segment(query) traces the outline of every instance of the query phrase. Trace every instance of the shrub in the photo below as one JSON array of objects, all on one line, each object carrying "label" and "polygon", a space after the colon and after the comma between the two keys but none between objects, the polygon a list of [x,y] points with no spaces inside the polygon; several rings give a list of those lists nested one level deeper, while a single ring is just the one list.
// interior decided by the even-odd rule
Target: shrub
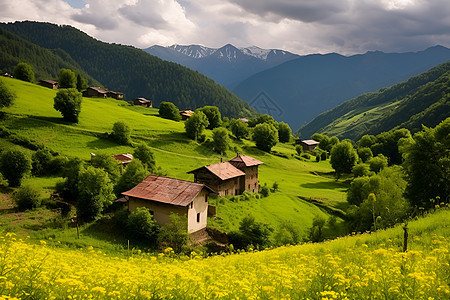
[{"label": "shrub", "polygon": [[348,141],[345,140],[333,146],[331,150],[331,155],[330,162],[333,168],[338,176],[343,173],[351,173],[353,167],[356,163],[358,159],[358,155],[352,144]]},{"label": "shrub", "polygon": [[241,222],[240,221],[239,231],[230,233],[229,238],[230,242],[237,248],[242,249],[250,245],[264,247],[270,245],[270,236],[272,229],[266,224],[255,221],[254,217],[249,215],[249,216],[243,218]]},{"label": "shrub", "polygon": [[321,216],[317,216],[315,217],[314,217],[312,226],[310,230],[309,237],[312,242],[319,242],[323,241],[324,238],[323,233],[323,228],[325,224],[326,220],[322,217]]},{"label": "shrub", "polygon": [[185,130],[188,137],[196,141],[201,137],[203,132],[208,125],[209,125],[209,121],[204,113],[200,111],[196,111],[185,123]]},{"label": "shrub", "polygon": [[181,118],[179,110],[173,103],[169,102],[164,102],[164,101],[160,103],[159,108],[159,115],[163,118],[170,119],[176,121],[182,120],[181,119]]},{"label": "shrub", "polygon": [[91,158],[91,165],[97,168],[103,169],[108,175],[109,179],[113,182],[117,182],[120,176],[120,167],[121,169],[119,162],[111,156],[110,155],[102,154],[97,154]]},{"label": "shrub", "polygon": [[301,240],[300,229],[297,225],[292,222],[288,221],[283,221],[277,231],[275,232],[274,237],[276,245],[279,246],[291,244],[293,245],[299,243]]},{"label": "shrub", "polygon": [[0,157],[0,170],[3,175],[7,179],[10,186],[20,186],[21,181],[24,176],[31,168],[31,159],[23,152],[19,150],[8,150],[10,151],[3,152]]},{"label": "shrub", "polygon": [[174,213],[171,213],[169,219],[170,217],[170,222],[162,226],[158,235],[158,245],[160,249],[164,249],[170,246],[175,252],[180,253],[185,245],[187,245],[188,240],[187,223],[187,218],[178,215]]},{"label": "shrub", "polygon": [[221,127],[219,128],[214,128],[213,133],[212,131],[213,143],[213,147],[216,152],[221,153],[219,154],[225,153],[226,150],[229,149],[230,141],[228,131],[227,129]]},{"label": "shrub", "polygon": [[130,235],[137,240],[141,240],[153,245],[156,245],[156,240],[159,227],[151,214],[147,208],[143,207],[137,207],[134,211],[129,214],[127,222],[127,228]]},{"label": "shrub", "polygon": [[65,89],[59,90],[54,99],[54,109],[60,112],[65,120],[70,122],[77,123],[78,121],[78,117],[81,111],[82,95],[77,89],[73,88],[68,88],[70,89]]},{"label": "shrub", "polygon": [[237,119],[233,119],[230,121],[230,125],[231,131],[236,138],[239,139],[245,138],[248,137],[249,131],[248,125],[244,121]]},{"label": "shrub", "polygon": [[0,109],[4,107],[8,107],[12,105],[13,101],[15,100],[15,94],[6,86],[2,80],[0,80]]},{"label": "shrub", "polygon": [[216,128],[220,126],[222,122],[221,119],[221,115],[218,107],[214,106],[205,106],[201,108],[196,111],[202,111],[206,116],[208,120],[209,124],[207,127],[208,129],[212,129]]},{"label": "shrub", "polygon": [[289,142],[291,138],[291,129],[288,124],[284,123],[285,122],[281,122],[279,123],[278,124],[278,130],[279,142],[284,143]]},{"label": "shrub", "polygon": [[311,157],[310,154],[306,153],[302,153],[301,156],[301,157],[306,159],[309,160],[310,160]]},{"label": "shrub", "polygon": [[321,158],[321,157],[318,153],[315,158],[316,162],[320,162]]},{"label": "shrub", "polygon": [[35,175],[43,175],[48,174],[53,170],[50,168],[50,164],[53,158],[52,154],[47,150],[38,150],[37,152],[33,153],[32,158],[32,173]]},{"label": "shrub", "polygon": [[13,71],[13,73],[14,77],[20,80],[26,81],[29,82],[33,82],[35,78],[34,72],[31,66],[32,65],[26,64],[28,63],[21,62],[16,65]]},{"label": "shrub", "polygon": [[366,162],[373,157],[373,154],[370,148],[366,147],[361,147],[363,148],[358,148],[358,150],[357,151],[359,156],[364,163]]},{"label": "shrub", "polygon": [[112,135],[113,139],[118,143],[122,145],[129,145],[131,142],[131,131],[130,127],[124,122],[122,121],[118,121],[113,124]]},{"label": "shrub", "polygon": [[270,193],[270,190],[268,186],[266,185],[268,184],[264,184],[264,186],[260,186],[259,191],[260,194],[264,197],[268,197]]},{"label": "shrub", "polygon": [[16,190],[13,194],[12,196],[16,204],[20,210],[23,210],[36,208],[40,206],[42,201],[41,198],[40,190],[37,188],[33,186],[29,185],[24,185]]},{"label": "shrub", "polygon": [[123,192],[128,191],[142,181],[148,174],[148,173],[140,160],[135,158],[129,163],[124,172],[119,179],[115,188],[115,193],[118,195]]},{"label": "shrub", "polygon": [[303,147],[301,145],[297,145],[295,148],[296,151],[298,155],[301,155],[303,152]]},{"label": "shrub", "polygon": [[253,131],[253,139],[255,142],[258,149],[269,152],[270,151],[272,147],[276,145],[278,141],[278,130],[271,124],[267,123],[264,123],[256,125]]},{"label": "shrub", "polygon": [[355,165],[352,169],[352,173],[354,176],[355,177],[369,176],[371,172],[370,173],[369,167],[367,164],[362,163]]},{"label": "shrub", "polygon": [[322,160],[326,160],[327,158],[327,152],[326,151],[322,151],[320,154],[320,159]]},{"label": "shrub", "polygon": [[133,153],[133,157],[140,160],[147,169],[149,172],[153,173],[156,169],[156,164],[153,152],[149,146],[147,144],[143,143],[139,143],[136,147]]},{"label": "shrub", "polygon": [[384,155],[380,154],[376,155],[378,156],[372,158],[368,161],[370,168],[370,170],[376,173],[378,173],[383,169],[388,166],[388,160]]},{"label": "shrub", "polygon": [[58,86],[60,88],[77,88],[77,77],[75,73],[69,69],[62,69],[59,71]]}]

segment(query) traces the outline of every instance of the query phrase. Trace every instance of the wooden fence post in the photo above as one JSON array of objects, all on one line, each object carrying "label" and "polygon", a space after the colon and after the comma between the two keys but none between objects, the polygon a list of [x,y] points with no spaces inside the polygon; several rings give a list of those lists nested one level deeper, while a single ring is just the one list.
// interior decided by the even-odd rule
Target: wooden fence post
[{"label": "wooden fence post", "polygon": [[407,250],[408,234],[408,228],[406,223],[404,227],[403,225],[404,235],[403,251],[404,252],[408,251]]}]

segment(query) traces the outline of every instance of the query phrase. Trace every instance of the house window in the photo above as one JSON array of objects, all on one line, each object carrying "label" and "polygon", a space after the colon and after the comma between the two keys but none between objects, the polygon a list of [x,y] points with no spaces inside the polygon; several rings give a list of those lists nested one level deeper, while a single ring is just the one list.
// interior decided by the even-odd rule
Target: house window
[{"label": "house window", "polygon": [[200,221],[200,213],[197,213],[197,223],[201,222]]},{"label": "house window", "polygon": [[205,202],[208,202],[208,196],[209,195],[205,194]]},{"label": "house window", "polygon": [[257,184],[255,181],[254,186],[256,189]]},{"label": "house window", "polygon": [[248,190],[250,190],[250,184],[248,184]]},{"label": "house window", "polygon": [[190,204],[190,207],[192,210],[193,206],[193,200]]}]

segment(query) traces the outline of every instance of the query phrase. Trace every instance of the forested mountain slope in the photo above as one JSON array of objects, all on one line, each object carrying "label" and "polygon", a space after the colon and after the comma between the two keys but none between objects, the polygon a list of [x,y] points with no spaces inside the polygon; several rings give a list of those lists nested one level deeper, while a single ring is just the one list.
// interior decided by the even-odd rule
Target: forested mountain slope
[{"label": "forested mountain slope", "polygon": [[403,127],[415,132],[421,130],[423,124],[430,127],[434,127],[440,122],[450,116],[450,62],[446,62],[406,81],[388,88],[384,88],[372,93],[367,93],[347,101],[333,109],[321,114],[305,126],[299,129],[297,133],[303,137],[308,137],[317,132],[357,140],[364,134],[378,134],[396,127]]},{"label": "forested mountain slope", "polygon": [[163,101],[170,101],[176,104],[180,109],[189,108],[193,109],[206,105],[215,105],[219,107],[222,113],[227,116],[241,116],[248,115],[255,111],[249,104],[241,100],[226,89],[200,73],[188,69],[177,64],[166,62],[143,51],[130,46],[104,43],[93,38],[77,29],[70,26],[60,26],[48,23],[32,22],[0,23],[1,27],[31,42],[48,49],[61,49],[65,51],[88,73],[99,81],[107,88],[125,93],[125,99],[131,99],[138,97],[144,97],[153,100],[156,105]]}]

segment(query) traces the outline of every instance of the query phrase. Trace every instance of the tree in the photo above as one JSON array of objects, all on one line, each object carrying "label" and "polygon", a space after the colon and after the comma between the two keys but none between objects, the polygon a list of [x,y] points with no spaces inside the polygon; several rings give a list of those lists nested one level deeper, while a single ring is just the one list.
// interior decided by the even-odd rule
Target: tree
[{"label": "tree", "polygon": [[181,119],[181,118],[179,110],[173,103],[169,102],[164,102],[164,101],[160,103],[159,108],[159,115],[163,118],[170,119],[176,121],[182,120]]},{"label": "tree", "polygon": [[109,179],[113,182],[117,182],[120,176],[120,167],[119,163],[116,159],[109,155],[105,154],[95,154],[97,155],[91,157],[91,164],[93,167],[103,169],[108,175]]},{"label": "tree", "polygon": [[358,146],[361,148],[369,148],[374,144],[376,143],[376,137],[372,135],[365,135],[361,137],[361,138],[358,142]]},{"label": "tree", "polygon": [[23,62],[18,64],[17,64],[14,69],[13,72],[14,77],[21,80],[29,82],[34,82],[35,77],[34,72],[32,68],[29,64]]},{"label": "tree", "polygon": [[298,155],[301,155],[303,152],[303,147],[301,145],[297,145],[295,148],[296,151]]},{"label": "tree", "polygon": [[281,122],[277,124],[279,125],[278,129],[279,141],[283,143],[289,142],[291,137],[291,129],[288,124],[284,123],[285,122]]},{"label": "tree", "polygon": [[370,166],[370,170],[376,173],[378,173],[383,169],[388,166],[388,160],[384,155],[380,154],[379,154],[375,157],[371,158],[368,162],[369,166]]},{"label": "tree", "polygon": [[154,155],[151,149],[147,144],[143,143],[139,143],[136,147],[133,153],[133,157],[140,160],[147,169],[151,173],[155,172],[156,168],[156,164],[155,160]]},{"label": "tree", "polygon": [[352,168],[352,174],[354,175],[355,179],[356,177],[369,176],[371,172],[370,172],[368,164],[360,163],[356,165]]},{"label": "tree", "polygon": [[351,143],[347,141],[343,141],[333,146],[331,150],[331,155],[330,162],[333,168],[336,172],[338,176],[344,173],[351,173],[353,167],[356,163],[358,159],[358,156],[356,151]]},{"label": "tree", "polygon": [[50,168],[51,162],[53,158],[53,156],[50,152],[50,151],[45,149],[41,149],[32,154],[32,173],[35,175],[43,175],[48,174],[52,171]]},{"label": "tree", "polygon": [[77,123],[78,121],[78,117],[81,111],[82,94],[74,88],[66,89],[59,90],[54,99],[54,109],[61,112],[64,119],[70,122]]},{"label": "tree", "polygon": [[86,90],[88,87],[88,81],[83,77],[79,74],[77,76],[77,82],[76,86],[77,90],[81,92],[82,91]]},{"label": "tree", "polygon": [[270,151],[272,147],[276,145],[278,141],[278,131],[272,124],[266,123],[263,123],[256,125],[253,131],[253,139],[255,142],[258,149],[269,152]]},{"label": "tree", "polygon": [[237,119],[233,119],[230,121],[230,125],[231,131],[236,138],[239,139],[245,138],[248,137],[249,131],[247,123],[244,122],[244,121]]},{"label": "tree", "polygon": [[75,200],[78,195],[78,188],[79,174],[81,170],[84,166],[84,161],[78,158],[72,158],[67,161],[64,166],[62,172],[62,177],[65,178],[65,181],[57,187],[57,191],[66,199]]},{"label": "tree", "polygon": [[278,128],[278,122],[275,121],[273,117],[267,114],[263,114],[255,118],[250,119],[248,123],[249,128],[250,127],[254,127],[259,124],[265,123],[269,123],[273,125],[276,128]]},{"label": "tree", "polygon": [[127,191],[131,189],[141,182],[141,181],[147,177],[148,172],[140,160],[135,157],[127,166],[124,172],[121,176],[116,185],[115,189],[115,193],[118,195],[123,192]]},{"label": "tree", "polygon": [[361,159],[364,164],[366,162],[373,157],[373,154],[370,148],[368,147],[362,147],[357,149],[358,155]]},{"label": "tree", "polygon": [[241,220],[238,232],[234,232],[230,233],[230,242],[238,248],[244,248],[250,245],[264,247],[270,245],[270,240],[271,228],[266,224],[260,222],[256,222],[253,216],[250,215],[245,217]]},{"label": "tree", "polygon": [[62,69],[59,71],[58,86],[60,89],[73,88],[77,88],[77,77],[75,73],[69,69]]},{"label": "tree", "polygon": [[448,195],[450,195],[450,134],[450,118],[448,118],[433,128],[423,127],[422,131],[414,134],[412,143],[403,146],[403,150],[404,161],[403,165],[407,178],[406,195],[412,206],[421,207],[428,209],[439,203],[434,203],[438,199],[443,199],[440,201],[448,201]]},{"label": "tree", "polygon": [[309,237],[312,242],[319,242],[323,241],[323,228],[325,224],[326,220],[323,217],[319,216],[315,216],[313,220],[313,222],[312,226],[310,230]]},{"label": "tree", "polygon": [[274,236],[277,246],[287,245],[288,244],[297,244],[301,241],[300,228],[294,223],[290,221],[283,221],[278,229],[275,233]]},{"label": "tree", "polygon": [[185,130],[188,137],[196,141],[198,140],[198,139],[202,134],[205,128],[209,125],[209,121],[204,113],[200,111],[196,111],[185,123]]},{"label": "tree", "polygon": [[224,153],[229,148],[230,142],[229,134],[227,129],[220,127],[219,128],[215,128],[212,133],[213,141],[213,147],[215,151],[221,154]]},{"label": "tree", "polygon": [[137,207],[134,211],[129,214],[127,222],[127,226],[128,231],[132,237],[138,240],[143,240],[151,244],[156,244],[156,240],[159,227],[151,214],[147,208],[143,207]]},{"label": "tree", "polygon": [[12,195],[12,197],[20,210],[24,210],[36,208],[40,206],[42,201],[41,197],[41,193],[39,189],[33,186],[29,185],[24,185],[16,190]]},{"label": "tree", "polygon": [[13,187],[19,186],[21,185],[21,181],[25,174],[30,171],[31,167],[31,159],[23,152],[19,150],[10,150],[2,153],[0,157],[0,170],[3,175],[8,181],[9,185]]},{"label": "tree", "polygon": [[221,119],[221,115],[218,107],[214,106],[205,106],[196,110],[198,111],[202,111],[206,116],[208,120],[209,124],[207,127],[208,129],[212,129],[216,128],[220,126],[222,122]]},{"label": "tree", "polygon": [[11,106],[15,99],[15,95],[5,84],[1,79],[0,82],[0,109],[4,107],[8,107]]},{"label": "tree", "polygon": [[113,139],[118,143],[124,145],[129,145],[131,142],[131,131],[130,127],[124,122],[122,121],[118,121],[113,124],[112,135]]},{"label": "tree", "polygon": [[158,235],[158,244],[160,248],[164,248],[171,247],[177,253],[181,252],[183,247],[187,244],[189,236],[187,230],[187,218],[178,215],[172,212],[169,217],[170,218],[170,222],[162,226]]},{"label": "tree", "polygon": [[91,221],[101,213],[103,209],[111,204],[115,198],[113,191],[113,185],[110,180],[107,173],[103,169],[99,169],[91,166],[88,166],[80,170],[78,184],[78,189],[77,214],[80,219],[87,221]]}]

